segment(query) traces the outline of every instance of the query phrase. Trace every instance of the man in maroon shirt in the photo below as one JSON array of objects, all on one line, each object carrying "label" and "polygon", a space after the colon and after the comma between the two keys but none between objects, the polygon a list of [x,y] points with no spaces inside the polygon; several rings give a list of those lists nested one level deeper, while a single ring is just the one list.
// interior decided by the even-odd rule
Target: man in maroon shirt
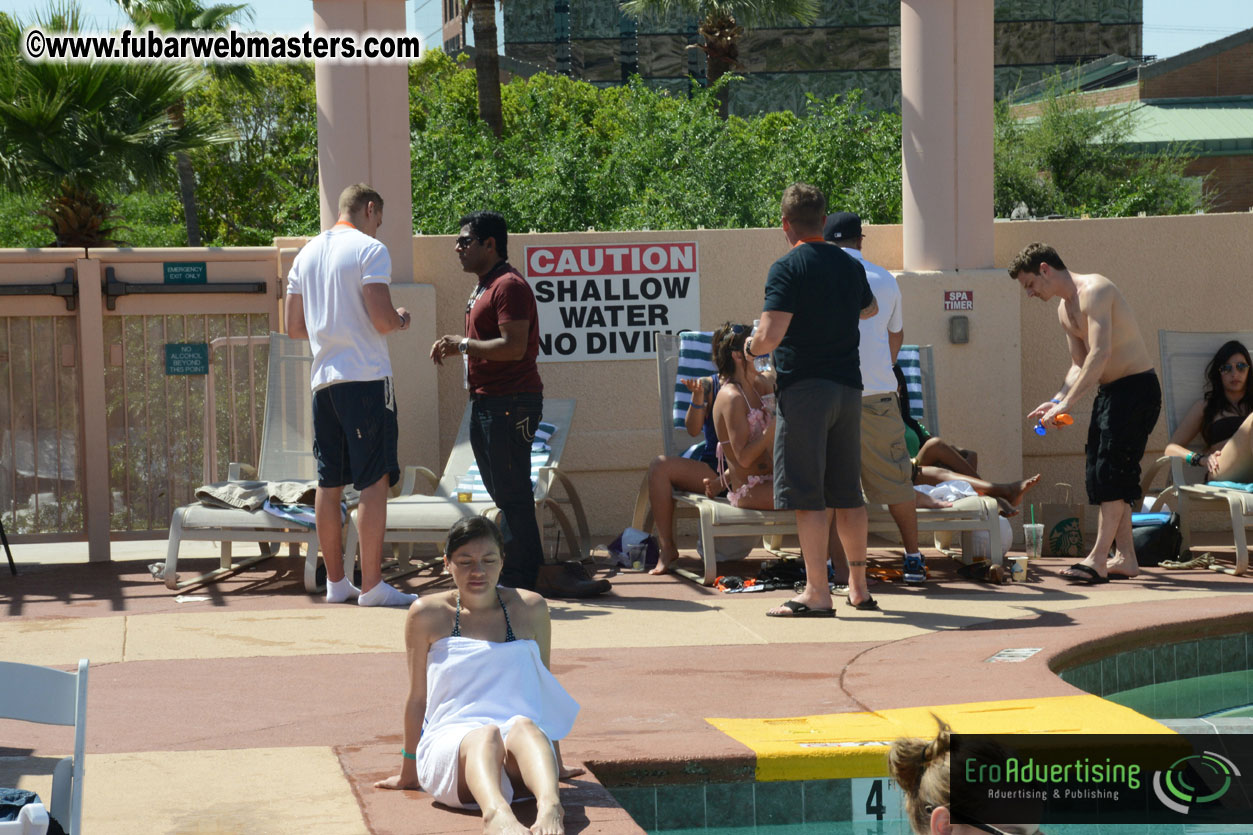
[{"label": "man in maroon shirt", "polygon": [[530,458],[531,445],[542,414],[543,388],[536,363],[539,347],[538,314],[534,295],[527,281],[507,262],[507,226],[502,214],[480,210],[462,218],[456,251],[463,270],[478,276],[477,284],[466,306],[466,335],[445,335],[435,342],[429,355],[436,364],[458,353],[462,354],[471,405],[470,440],[484,485],[504,517],[501,527],[505,542],[505,562],[500,581],[503,585],[540,591],[547,596],[584,597],[609,590],[608,580],[590,580],[579,565],[544,566],[541,541],[536,520]]}]

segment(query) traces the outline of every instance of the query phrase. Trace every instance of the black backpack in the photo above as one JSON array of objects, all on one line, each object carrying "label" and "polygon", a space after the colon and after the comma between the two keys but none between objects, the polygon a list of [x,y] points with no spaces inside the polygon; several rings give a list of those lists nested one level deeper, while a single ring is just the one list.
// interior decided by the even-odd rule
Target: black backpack
[{"label": "black backpack", "polygon": [[1182,542],[1182,537],[1179,526],[1179,517],[1177,513],[1172,513],[1168,521],[1137,525],[1133,522],[1133,540],[1137,562],[1141,566],[1157,566],[1162,560],[1177,560],[1180,554]]}]

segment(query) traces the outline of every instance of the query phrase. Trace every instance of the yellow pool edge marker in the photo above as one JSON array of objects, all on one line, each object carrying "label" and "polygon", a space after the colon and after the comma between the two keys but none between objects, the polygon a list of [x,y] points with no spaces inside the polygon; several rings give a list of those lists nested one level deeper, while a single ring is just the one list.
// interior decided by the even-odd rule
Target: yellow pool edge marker
[{"label": "yellow pool edge marker", "polygon": [[757,781],[787,781],[887,776],[886,753],[891,742],[900,736],[932,738],[937,730],[932,713],[947,722],[955,732],[989,734],[1175,734],[1170,728],[1133,710],[1091,694],[891,709],[875,712],[846,713],[770,719],[707,718],[706,722],[752,750],[757,757],[756,776]]}]

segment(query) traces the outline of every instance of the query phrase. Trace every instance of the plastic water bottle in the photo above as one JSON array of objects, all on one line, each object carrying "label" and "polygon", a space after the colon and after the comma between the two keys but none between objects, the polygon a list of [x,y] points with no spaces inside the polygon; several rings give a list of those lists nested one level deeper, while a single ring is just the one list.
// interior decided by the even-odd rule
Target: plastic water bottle
[{"label": "plastic water bottle", "polygon": [[[768,353],[753,358],[754,367],[758,373],[765,373],[773,371],[773,365],[770,353]],[[760,319],[755,319],[753,323],[753,329],[750,338],[754,338],[759,329]]]}]

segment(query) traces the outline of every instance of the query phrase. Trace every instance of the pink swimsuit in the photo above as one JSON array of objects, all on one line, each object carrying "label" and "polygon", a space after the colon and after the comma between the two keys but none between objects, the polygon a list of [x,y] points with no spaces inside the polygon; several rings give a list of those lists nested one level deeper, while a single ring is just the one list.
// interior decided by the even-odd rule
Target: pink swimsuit
[{"label": "pink swimsuit", "polygon": [[[724,448],[729,441],[720,441],[717,445],[717,467],[720,481],[727,490],[727,497],[730,504],[735,507],[739,507],[741,502],[746,498],[750,490],[760,484],[773,482],[773,474],[765,475],[749,475],[745,483],[736,489],[732,489],[729,468],[726,463]],[[754,409],[741,389],[741,395],[749,409],[747,417],[751,435],[754,440],[764,434],[770,417],[775,412],[775,396],[771,394],[760,395],[761,407]]]}]

